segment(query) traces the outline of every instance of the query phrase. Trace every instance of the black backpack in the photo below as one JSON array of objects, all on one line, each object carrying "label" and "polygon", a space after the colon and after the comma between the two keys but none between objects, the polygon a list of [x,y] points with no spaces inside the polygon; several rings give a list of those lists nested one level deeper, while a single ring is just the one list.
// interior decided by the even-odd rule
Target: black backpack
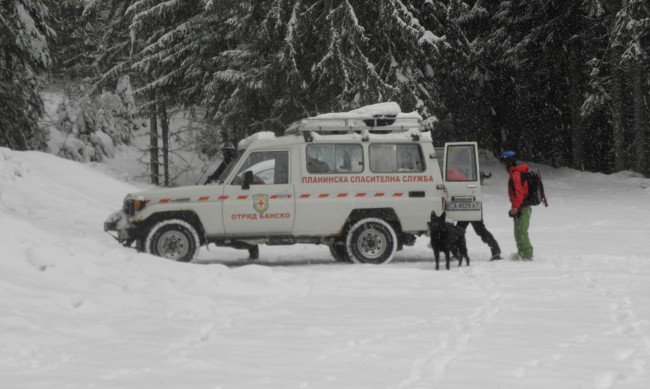
[{"label": "black backpack", "polygon": [[524,201],[522,206],[536,206],[542,203],[548,208],[548,203],[545,195],[543,183],[539,171],[530,171],[528,172],[522,172],[521,177],[522,185],[526,182],[528,182],[528,193]]}]

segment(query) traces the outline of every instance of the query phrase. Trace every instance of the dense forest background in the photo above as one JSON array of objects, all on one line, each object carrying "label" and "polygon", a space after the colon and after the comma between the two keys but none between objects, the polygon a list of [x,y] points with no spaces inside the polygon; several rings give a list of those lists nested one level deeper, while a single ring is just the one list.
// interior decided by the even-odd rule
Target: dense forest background
[{"label": "dense forest background", "polygon": [[472,0],[57,0],[0,0],[0,145],[20,150],[45,148],[49,134],[38,122],[43,113],[41,86],[53,80],[64,83],[69,97],[60,109],[59,129],[86,145],[60,152],[65,157],[96,160],[111,152],[108,144],[128,143],[137,126],[134,118],[147,118],[151,141],[149,165],[154,183],[168,183],[169,111],[181,108],[201,117],[203,124],[193,131],[198,153],[215,157],[224,141],[235,141],[260,130],[281,132],[292,121],[319,113],[347,110],[376,102],[397,101],[404,111],[418,110],[426,119],[438,143],[450,140],[478,140],[483,147],[495,152],[505,149],[518,150],[522,159],[607,173],[628,170],[650,175],[650,6],[648,0]]}]

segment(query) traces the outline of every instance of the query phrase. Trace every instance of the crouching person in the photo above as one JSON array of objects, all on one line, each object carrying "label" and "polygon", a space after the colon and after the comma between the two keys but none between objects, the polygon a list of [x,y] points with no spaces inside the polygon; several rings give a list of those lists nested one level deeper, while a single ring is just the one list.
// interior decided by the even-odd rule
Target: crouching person
[{"label": "crouching person", "polygon": [[501,155],[500,160],[506,169],[509,175],[508,188],[509,197],[511,204],[511,208],[508,215],[514,219],[514,234],[518,252],[513,255],[513,259],[533,260],[533,247],[530,241],[528,232],[530,224],[530,220],[532,211],[531,206],[523,204],[529,193],[528,182],[522,180],[521,174],[529,171],[527,164],[518,164],[516,158],[516,153],[513,151],[506,151]]}]

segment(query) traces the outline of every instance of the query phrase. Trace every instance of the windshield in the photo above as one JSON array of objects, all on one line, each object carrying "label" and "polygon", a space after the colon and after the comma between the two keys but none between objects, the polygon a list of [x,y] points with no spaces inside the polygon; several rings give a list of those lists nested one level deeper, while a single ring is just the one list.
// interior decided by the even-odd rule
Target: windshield
[{"label": "windshield", "polygon": [[217,180],[217,184],[223,184],[225,180],[231,172],[241,158],[245,151],[245,149],[243,150],[237,150],[236,155],[219,176]]}]

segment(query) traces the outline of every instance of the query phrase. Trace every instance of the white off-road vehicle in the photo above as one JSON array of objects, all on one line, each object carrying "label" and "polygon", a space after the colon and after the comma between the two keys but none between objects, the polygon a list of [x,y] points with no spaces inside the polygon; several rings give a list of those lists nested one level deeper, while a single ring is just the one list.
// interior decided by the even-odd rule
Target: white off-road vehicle
[{"label": "white off-road vehicle", "polygon": [[391,262],[396,251],[413,244],[417,236],[427,232],[431,212],[447,212],[447,217],[457,221],[482,220],[478,150],[476,142],[446,143],[443,154],[436,151],[429,132],[424,132],[423,119],[416,113],[401,113],[396,103],[384,103],[345,113],[325,114],[295,122],[279,137],[267,132],[257,133],[241,141],[235,157],[215,182],[207,185],[161,189],[126,195],[122,209],[110,216],[104,230],[117,232],[116,238],[124,245],[172,260],[187,262],[194,259],[201,245],[213,243],[219,246],[243,248],[258,244],[277,245],[308,243],[328,245],[336,261],[379,264]]}]

